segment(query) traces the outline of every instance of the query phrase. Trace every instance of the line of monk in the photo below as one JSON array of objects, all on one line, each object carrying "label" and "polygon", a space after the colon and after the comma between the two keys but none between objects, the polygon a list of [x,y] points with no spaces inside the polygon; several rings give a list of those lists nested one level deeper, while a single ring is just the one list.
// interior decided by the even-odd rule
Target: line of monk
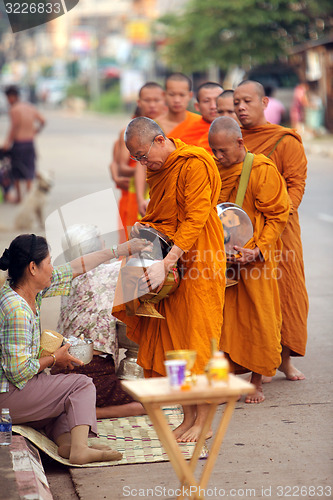
[{"label": "line of monk", "polygon": [[[159,287],[164,281],[166,273],[179,261],[185,264],[185,273],[178,290],[155,306],[165,319],[127,316],[119,282],[117,288],[114,315],[126,323],[128,336],[139,344],[138,363],[144,368],[145,376],[164,376],[164,354],[167,349],[196,349],[198,356],[194,370],[201,374],[210,356],[210,339],[215,338],[221,350],[225,352],[235,373],[252,372],[251,381],[256,387],[256,393],[245,398],[246,403],[259,403],[265,400],[261,383],[269,381],[279,368],[289,380],[303,380],[305,376],[292,365],[290,356],[304,356],[306,347],[308,302],[305,284],[300,231],[297,209],[303,196],[306,176],[306,159],[301,139],[294,130],[267,123],[264,115],[267,99],[260,83],[251,81],[242,82],[234,91],[224,91],[219,84],[210,81],[198,88],[196,108],[202,115],[192,119],[192,133],[189,124],[192,118],[184,108],[192,97],[191,82],[184,74],[172,74],[166,85],[168,111],[154,121],[143,117],[133,119],[125,130],[125,144],[131,155],[137,162],[136,173],[141,172],[144,183],[148,183],[150,201],[145,203],[141,221],[134,225],[131,236],[136,235],[139,224],[147,224],[165,233],[175,244],[161,264],[148,268],[148,278],[143,276],[138,285],[142,292]],[[238,284],[225,290],[223,229],[215,208],[218,203],[235,201],[244,160],[248,152],[255,153],[243,207],[254,227],[253,237],[244,248],[237,248],[237,257],[228,257],[229,272],[237,272]],[[178,441],[196,441],[207,412],[207,407],[184,407],[184,422],[174,431]],[[188,144],[181,139],[182,123],[187,137],[205,129],[199,141]]]}]

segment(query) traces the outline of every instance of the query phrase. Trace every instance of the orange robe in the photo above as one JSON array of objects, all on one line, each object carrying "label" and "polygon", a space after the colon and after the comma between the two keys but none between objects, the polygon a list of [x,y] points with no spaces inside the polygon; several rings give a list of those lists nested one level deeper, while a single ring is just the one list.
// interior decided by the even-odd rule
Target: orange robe
[{"label": "orange robe", "polygon": [[201,133],[200,137],[198,137],[196,142],[195,144],[200,147],[202,147],[212,155],[213,154],[211,149],[209,145],[208,136],[209,130],[211,123],[210,123],[206,121],[201,118],[202,125],[201,128]]},{"label": "orange robe", "polygon": [[155,307],[166,319],[151,318],[125,315],[125,306],[122,302],[122,287],[119,279],[117,286],[113,314],[127,324],[127,336],[139,344],[138,363],[144,368],[145,376],[165,376],[164,359],[164,351],[178,349],[193,349],[197,351],[197,357],[194,367],[195,372],[202,373],[211,354],[210,343],[212,337],[219,343],[221,333],[225,284],[225,260],[222,224],[217,215],[216,206],[221,187],[221,183],[218,171],[214,162],[210,155],[200,148],[187,145],[175,138],[176,150],[170,154],[162,168],[156,172],[148,170],[147,179],[150,189],[150,200],[146,214],[140,222],[147,223],[161,231],[185,252],[181,259],[186,271],[176,291],[167,298],[159,302]]},{"label": "orange robe", "polygon": [[[246,146],[251,152],[264,154],[272,160],[285,180],[291,204],[291,209],[288,223],[282,235],[283,249],[283,255],[279,266],[282,273],[279,285],[282,315],[283,320],[281,333],[282,344],[291,349],[291,354],[304,356],[306,351],[307,333],[308,298],[305,281],[302,245],[298,211],[304,192],[307,173],[307,161],[300,136],[294,130],[270,123],[251,129],[242,129],[243,136]],[[273,152],[271,152],[279,139],[281,140]]]},{"label": "orange robe", "polygon": [[170,137],[180,139],[187,144],[195,144],[190,140],[193,136],[193,131],[198,123],[199,123],[201,118],[198,114],[188,111],[186,111],[186,116],[185,120],[180,123],[175,127],[171,130],[167,137]]},{"label": "orange robe", "polygon": [[[277,265],[282,245],[279,237],[287,222],[290,208],[288,196],[284,182],[273,163],[263,155],[255,155],[251,173],[242,208],[250,217],[254,230],[253,236],[244,247],[251,248],[258,246],[265,260],[243,265],[232,265],[228,270],[228,275],[239,280],[238,284],[227,288],[225,296],[224,318],[221,337],[220,348],[228,354],[233,362],[248,370],[267,376],[273,376],[281,361],[280,355],[281,349],[281,314],[278,285],[276,277]],[[243,162],[227,168],[219,166],[222,183],[222,188],[219,202],[235,202]]]},{"label": "orange robe", "polygon": [[[119,231],[119,243],[123,243],[128,239],[127,236],[130,232],[131,228],[138,219],[138,207],[136,195],[134,179],[134,175],[130,178],[130,182],[128,190],[121,190],[122,194],[119,203],[119,213],[121,221]],[[133,172],[136,167],[136,161],[129,159],[128,165],[133,168]]]}]

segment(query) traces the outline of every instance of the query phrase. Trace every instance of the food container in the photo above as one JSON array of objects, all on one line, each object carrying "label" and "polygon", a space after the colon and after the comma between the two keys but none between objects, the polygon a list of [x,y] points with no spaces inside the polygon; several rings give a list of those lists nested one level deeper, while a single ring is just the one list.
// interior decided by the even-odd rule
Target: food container
[{"label": "food container", "polygon": [[41,332],[40,346],[40,350],[39,357],[43,357],[48,356],[55,351],[60,348],[63,342],[64,338],[61,334],[52,330],[46,329]]},{"label": "food container", "polygon": [[70,354],[86,364],[90,363],[93,357],[93,353],[94,349],[93,340],[86,338],[83,339],[74,337],[74,341],[72,336],[68,340],[71,345],[68,351]]}]

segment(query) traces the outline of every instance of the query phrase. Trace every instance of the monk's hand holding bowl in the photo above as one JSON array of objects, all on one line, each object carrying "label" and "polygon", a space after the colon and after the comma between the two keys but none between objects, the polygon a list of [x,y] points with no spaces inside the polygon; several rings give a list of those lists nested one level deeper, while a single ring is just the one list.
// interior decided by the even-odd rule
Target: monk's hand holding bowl
[{"label": "monk's hand holding bowl", "polygon": [[245,264],[253,262],[261,255],[259,247],[255,247],[254,249],[244,248],[237,246],[232,247],[236,250],[239,255],[240,256],[231,256],[227,258],[227,261],[231,263]]},{"label": "monk's hand holding bowl", "polygon": [[83,366],[84,364],[82,361],[77,358],[76,358],[69,353],[68,350],[70,348],[71,344],[66,342],[65,344],[54,352],[55,360],[55,365],[60,368],[73,370],[75,367],[75,365]]},{"label": "monk's hand holding bowl", "polygon": [[164,283],[166,275],[166,269],[165,271],[164,260],[153,264],[148,268],[147,268],[145,272],[142,276],[139,281],[139,292],[144,294],[150,292],[154,291],[154,293],[158,293],[162,287]]}]

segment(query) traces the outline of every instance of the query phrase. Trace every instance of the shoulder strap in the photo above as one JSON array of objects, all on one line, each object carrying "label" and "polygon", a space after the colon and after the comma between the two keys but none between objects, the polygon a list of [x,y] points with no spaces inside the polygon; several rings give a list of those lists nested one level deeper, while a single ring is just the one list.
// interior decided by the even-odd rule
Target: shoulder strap
[{"label": "shoulder strap", "polygon": [[282,135],[275,144],[273,148],[269,153],[269,154],[266,155],[269,159],[270,157],[276,149],[279,144],[283,139],[284,137],[288,135],[288,133],[287,133],[283,135]]},{"label": "shoulder strap", "polygon": [[238,188],[235,203],[236,204],[240,207],[242,207],[251,172],[254,156],[254,154],[247,152],[244,160],[241,174]]}]

